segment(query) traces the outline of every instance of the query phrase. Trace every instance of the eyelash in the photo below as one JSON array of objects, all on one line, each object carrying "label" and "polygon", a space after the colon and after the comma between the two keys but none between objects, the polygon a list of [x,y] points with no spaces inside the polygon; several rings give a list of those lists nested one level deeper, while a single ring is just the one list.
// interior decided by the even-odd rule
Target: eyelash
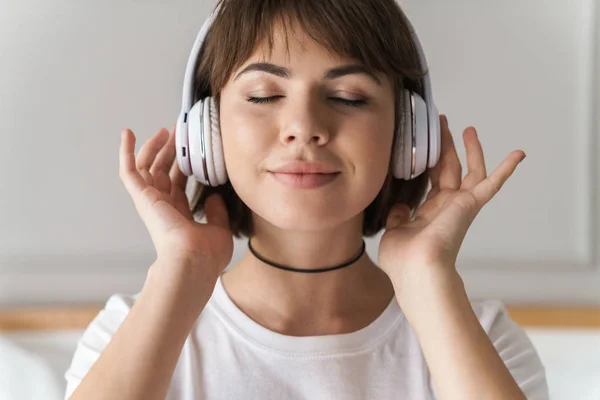
[{"label": "eyelash", "polygon": [[[368,101],[364,100],[351,100],[340,98],[329,98],[342,103],[348,106],[353,107],[360,107],[368,104]],[[269,103],[274,101],[274,100],[284,96],[273,96],[271,97],[266,97],[262,98],[258,97],[251,97],[246,100],[252,103],[258,104]]]}]

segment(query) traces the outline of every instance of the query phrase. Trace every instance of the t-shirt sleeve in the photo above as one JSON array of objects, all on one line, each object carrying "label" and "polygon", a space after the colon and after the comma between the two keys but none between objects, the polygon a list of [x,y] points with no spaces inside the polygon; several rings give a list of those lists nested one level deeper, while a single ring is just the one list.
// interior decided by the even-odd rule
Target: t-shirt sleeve
[{"label": "t-shirt sleeve", "polygon": [[129,295],[115,294],[108,299],[104,307],[97,315],[88,326],[78,341],[70,366],[65,373],[66,384],[65,400],[68,400],[88,372],[99,357],[124,320],[134,304],[137,295]]},{"label": "t-shirt sleeve", "polygon": [[503,303],[498,300],[487,300],[482,304],[485,309],[482,313],[481,322],[495,348],[518,385],[529,400],[549,400],[549,394],[545,369],[536,350],[524,329],[511,319]]}]

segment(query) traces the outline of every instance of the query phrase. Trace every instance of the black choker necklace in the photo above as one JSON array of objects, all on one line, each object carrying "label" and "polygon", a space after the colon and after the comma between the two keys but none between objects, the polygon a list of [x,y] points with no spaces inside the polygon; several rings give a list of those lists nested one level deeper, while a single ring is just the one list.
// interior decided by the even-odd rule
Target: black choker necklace
[{"label": "black choker necklace", "polygon": [[310,273],[316,273],[329,271],[339,269],[350,265],[357,261],[365,252],[365,242],[363,238],[362,242],[362,247],[359,255],[350,261],[345,263],[338,266],[331,267],[320,269],[311,269],[307,270],[303,269],[298,269],[286,266],[283,266],[268,260],[259,255],[251,246],[251,238],[248,241],[248,246],[250,250],[257,258],[265,263],[270,265],[274,267],[289,271],[297,272]]}]

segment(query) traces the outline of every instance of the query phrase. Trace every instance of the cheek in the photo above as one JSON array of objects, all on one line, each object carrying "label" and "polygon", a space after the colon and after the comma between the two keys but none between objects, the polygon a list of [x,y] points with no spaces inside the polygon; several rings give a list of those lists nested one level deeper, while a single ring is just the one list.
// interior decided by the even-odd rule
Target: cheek
[{"label": "cheek", "polygon": [[348,131],[352,132],[352,140],[348,140],[348,154],[351,154],[350,162],[356,167],[356,173],[361,180],[373,179],[383,182],[389,166],[389,162],[392,150],[393,134],[393,118],[391,119],[387,116],[383,116],[378,119],[370,118],[359,125],[352,127],[348,127]]},{"label": "cheek", "polygon": [[351,179],[353,181],[351,187],[352,195],[358,202],[360,207],[364,208],[374,200],[382,188],[389,171],[390,160],[394,135],[393,128],[393,119],[387,118],[383,118],[379,121],[372,121],[362,129],[358,131],[358,135],[352,143],[352,149],[348,149],[348,153],[350,157],[349,161],[353,168]]},{"label": "cheek", "polygon": [[233,107],[229,108],[226,106],[221,109],[220,126],[226,164],[232,175],[254,172],[253,168],[265,168],[259,163],[268,156],[269,147],[268,136],[264,134],[265,130],[269,129],[268,124],[257,121],[255,116],[245,114],[244,112],[236,112]]},{"label": "cheek", "polygon": [[366,142],[362,148],[362,156],[355,164],[356,169],[354,178],[356,183],[355,188],[361,192],[355,194],[361,197],[365,207],[375,198],[381,189],[385,181],[389,168],[389,162],[391,151],[391,134],[388,140],[387,136],[379,138]]},{"label": "cheek", "polygon": [[[330,150],[345,169],[340,181],[316,196],[308,192],[296,192],[271,181],[263,170],[270,166],[264,163],[273,161],[273,149],[277,147],[278,131],[275,122],[270,119],[251,114],[238,104],[233,103],[227,104],[222,102],[220,123],[226,163],[230,181],[239,196],[251,209],[262,217],[274,223],[292,227],[302,223],[311,228],[319,224],[330,224],[345,220],[363,211],[376,197],[384,183],[388,170],[393,134],[393,115],[381,114],[353,120],[335,126],[340,135]],[[257,193],[270,193],[270,196],[257,195]],[[298,210],[306,211],[299,214]]]}]

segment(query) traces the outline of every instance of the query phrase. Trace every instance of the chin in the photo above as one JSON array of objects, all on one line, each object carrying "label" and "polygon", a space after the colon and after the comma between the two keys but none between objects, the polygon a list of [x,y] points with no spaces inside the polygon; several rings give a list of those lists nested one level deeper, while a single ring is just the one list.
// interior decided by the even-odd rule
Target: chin
[{"label": "chin", "polygon": [[277,213],[272,213],[274,217],[288,225],[295,226],[330,226],[345,219],[344,216],[345,213],[341,206],[335,209],[330,206],[325,207],[319,206],[312,206],[306,203],[300,205],[300,202],[296,202],[296,204],[287,202],[286,206],[281,208],[281,212]]},{"label": "chin", "polygon": [[[353,218],[362,217],[362,211],[365,209],[357,206],[356,210],[350,208],[343,202],[330,203],[326,206],[311,206],[305,202],[303,203],[299,201],[291,202],[282,202],[263,203],[254,207],[250,207],[253,211],[255,215],[269,224],[283,230],[298,231],[321,231],[330,230],[344,224],[348,224]],[[333,208],[330,204],[334,204]]]},{"label": "chin", "polygon": [[278,228],[288,230],[315,231],[330,229],[346,223],[361,214],[377,195],[376,190],[370,195],[370,189],[374,190],[378,188],[364,187],[359,190],[346,190],[349,188],[343,186],[333,187],[324,186],[316,189],[300,190],[286,187],[277,183],[254,182],[250,176],[238,183],[232,179],[233,186],[241,200],[252,210],[255,219],[257,217]]},{"label": "chin", "polygon": [[274,202],[266,204],[262,204],[258,207],[254,208],[250,207],[258,216],[267,222],[281,229],[291,230],[315,231],[328,229],[344,222],[349,218],[344,217],[344,212],[338,208],[335,210],[330,207],[312,207],[297,201],[295,202],[281,202],[281,205]]}]

